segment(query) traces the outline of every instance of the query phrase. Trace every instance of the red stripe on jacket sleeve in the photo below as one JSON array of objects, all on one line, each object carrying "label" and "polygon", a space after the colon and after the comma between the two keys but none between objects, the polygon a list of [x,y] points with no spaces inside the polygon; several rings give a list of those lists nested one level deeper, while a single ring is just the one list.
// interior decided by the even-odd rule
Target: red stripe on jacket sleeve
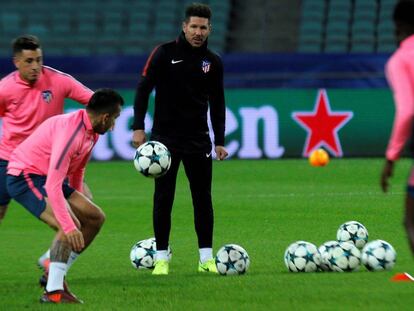
[{"label": "red stripe on jacket sleeve", "polygon": [[150,64],[156,51],[157,51],[160,46],[161,45],[159,45],[155,47],[148,58],[142,73],[142,76],[146,77],[145,76],[147,75],[147,71]]}]

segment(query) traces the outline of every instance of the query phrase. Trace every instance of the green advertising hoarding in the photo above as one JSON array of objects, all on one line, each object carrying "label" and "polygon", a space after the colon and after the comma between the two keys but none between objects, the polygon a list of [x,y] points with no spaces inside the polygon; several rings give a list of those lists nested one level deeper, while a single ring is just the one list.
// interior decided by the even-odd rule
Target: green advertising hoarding
[{"label": "green advertising hoarding", "polygon": [[[253,159],[266,158],[271,159],[307,156],[310,151],[318,147],[324,148],[334,157],[352,157],[383,156],[391,130],[394,113],[394,106],[391,92],[387,89],[329,89],[325,90],[305,89],[231,89],[226,91],[227,116],[226,121],[226,146],[232,158],[244,158]],[[94,150],[93,157],[98,160],[123,159],[132,159],[135,150],[131,145],[131,132],[129,128],[133,115],[134,90],[121,90],[126,104],[113,132],[102,137]],[[150,131],[152,125],[153,95],[146,121],[146,131]],[[72,109],[80,106],[70,103],[68,107]]]},{"label": "green advertising hoarding", "polygon": [[[310,129],[306,129],[294,116],[307,114],[315,117],[313,121],[321,131],[328,130],[325,123],[332,118],[344,116],[349,118],[335,129],[342,152],[335,154],[331,150],[332,148],[323,141],[318,145],[327,149],[334,156],[379,156],[384,154],[391,128],[394,114],[394,107],[391,93],[388,89],[365,90],[345,90],[341,89],[331,90],[327,89],[326,98],[330,108],[329,117],[321,118],[317,111],[318,96],[319,90],[238,90],[226,92],[226,96],[228,107],[235,115],[239,122],[238,130],[226,136],[226,141],[237,140],[252,144],[256,139],[265,157],[270,158],[266,153],[265,141],[276,143],[284,149],[283,157],[298,157],[306,155],[306,143],[308,136],[312,134]],[[255,123],[244,110],[250,107],[252,111],[269,107],[267,111],[273,117],[267,116],[268,123],[274,121],[273,139],[267,139],[262,136],[266,133],[264,120],[260,120],[256,126],[260,137],[246,137],[251,130],[255,131]]]}]

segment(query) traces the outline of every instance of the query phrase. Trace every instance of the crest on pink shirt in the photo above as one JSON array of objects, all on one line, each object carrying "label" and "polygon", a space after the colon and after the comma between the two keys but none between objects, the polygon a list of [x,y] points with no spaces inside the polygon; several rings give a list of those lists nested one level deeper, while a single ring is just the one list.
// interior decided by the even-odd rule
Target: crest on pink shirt
[{"label": "crest on pink shirt", "polygon": [[52,92],[49,90],[44,90],[46,91],[42,91],[42,97],[45,102],[49,104],[51,101],[53,97]]}]

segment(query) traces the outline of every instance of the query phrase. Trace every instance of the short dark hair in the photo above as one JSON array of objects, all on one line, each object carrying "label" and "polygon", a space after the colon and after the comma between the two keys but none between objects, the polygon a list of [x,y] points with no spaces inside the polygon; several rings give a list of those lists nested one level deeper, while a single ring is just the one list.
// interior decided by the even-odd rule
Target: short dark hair
[{"label": "short dark hair", "polygon": [[410,28],[414,27],[414,1],[412,0],[400,0],[396,5],[394,9],[393,15],[393,19],[395,23],[397,23],[406,27],[410,27]]},{"label": "short dark hair", "polygon": [[108,113],[112,115],[118,112],[118,106],[123,106],[124,101],[120,94],[113,90],[108,88],[102,88],[97,90],[96,90],[89,101],[88,106],[87,104],[86,110],[93,113],[98,114]]},{"label": "short dark hair", "polygon": [[13,55],[15,55],[19,53],[23,50],[32,50],[34,51],[41,47],[40,41],[36,36],[27,34],[18,37],[13,40],[12,43]]},{"label": "short dark hair", "polygon": [[200,3],[193,3],[188,6],[187,7],[185,11],[185,21],[188,22],[191,17],[199,17],[206,18],[210,21],[212,14],[210,7],[208,5]]}]

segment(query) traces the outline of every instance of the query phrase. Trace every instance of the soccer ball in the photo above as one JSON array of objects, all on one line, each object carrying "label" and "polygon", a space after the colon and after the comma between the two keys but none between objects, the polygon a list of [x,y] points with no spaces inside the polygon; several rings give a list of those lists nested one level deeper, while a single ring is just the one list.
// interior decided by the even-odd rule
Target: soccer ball
[{"label": "soccer ball", "polygon": [[385,241],[381,240],[375,240],[366,244],[362,251],[362,262],[369,271],[374,271],[391,270],[395,264],[396,260],[396,252],[392,245]]},{"label": "soccer ball", "polygon": [[220,248],[216,255],[215,260],[218,272],[222,275],[229,275],[244,274],[248,269],[250,264],[250,260],[248,254],[245,249],[238,245],[234,244],[227,244]]},{"label": "soccer ball", "polygon": [[325,150],[320,148],[320,149],[315,150],[312,152],[311,153],[309,157],[309,162],[311,166],[324,166],[328,164],[329,162],[329,155]]},{"label": "soccer ball", "polygon": [[[137,269],[153,269],[155,263],[156,245],[156,241],[154,237],[148,239],[137,242],[132,248],[130,252],[130,258],[132,266]],[[172,254],[170,247],[168,247],[168,254],[169,260],[171,260]]]},{"label": "soccer ball", "polygon": [[321,256],[321,260],[320,267],[323,271],[328,271],[332,270],[329,263],[328,258],[329,260],[329,251],[333,248],[335,247],[340,243],[336,241],[328,241],[324,243],[318,248],[318,250]]},{"label": "soccer ball", "polygon": [[321,262],[321,257],[316,246],[311,243],[303,241],[298,241],[289,245],[285,252],[284,256],[284,260],[285,264],[289,271],[294,272],[313,272],[317,270]]},{"label": "soccer ball", "polygon": [[155,141],[149,141],[139,146],[135,153],[134,161],[134,165],[137,170],[146,177],[150,177],[157,178],[164,175],[170,167],[171,163],[171,155],[166,146],[159,142]]},{"label": "soccer ball", "polygon": [[340,242],[350,242],[354,244],[358,249],[362,249],[368,240],[368,232],[364,225],[356,221],[348,221],[340,226],[337,232],[337,240]]},{"label": "soccer ball", "polygon": [[327,258],[328,263],[331,270],[339,272],[350,272],[358,270],[360,265],[361,252],[355,245],[349,242],[340,242],[335,246],[329,250]]}]

